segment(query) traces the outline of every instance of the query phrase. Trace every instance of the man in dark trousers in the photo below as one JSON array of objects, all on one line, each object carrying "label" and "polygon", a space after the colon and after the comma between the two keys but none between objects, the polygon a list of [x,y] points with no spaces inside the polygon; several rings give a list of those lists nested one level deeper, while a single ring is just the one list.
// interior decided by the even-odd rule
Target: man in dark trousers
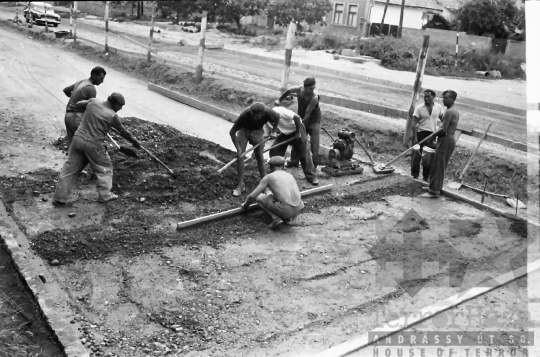
[{"label": "man in dark trousers", "polygon": [[447,166],[455,148],[456,142],[454,136],[459,120],[459,113],[454,104],[458,94],[452,90],[448,90],[443,93],[443,103],[447,108],[442,120],[442,127],[436,132],[437,140],[437,144],[434,158],[431,167],[429,182],[429,192],[422,195],[422,197],[435,198],[440,197],[441,192],[443,185],[444,178]]},{"label": "man in dark trousers", "polygon": [[[237,151],[237,158],[246,150],[247,142],[254,146],[260,143],[264,140],[264,125],[268,122],[273,123],[273,128],[270,134],[271,139],[277,136],[277,130],[280,117],[277,113],[270,108],[259,102],[255,102],[249,107],[243,111],[235,122],[230,131],[230,137]],[[234,197],[239,197],[246,188],[243,182],[244,164],[244,158],[237,160],[238,180],[238,186],[233,192]],[[265,164],[263,155],[264,145],[260,145],[254,151],[260,175],[262,179],[266,174]]]},{"label": "man in dark trousers", "polygon": [[[413,116],[414,121],[413,132],[413,144],[420,142],[430,135],[436,130],[437,124],[437,120],[442,120],[444,109],[440,104],[433,102],[436,95],[434,91],[430,89],[426,89],[424,92],[424,103],[416,107]],[[420,171],[420,164],[424,147],[435,148],[435,137],[420,145],[420,150],[412,150],[411,161],[411,174],[414,178],[418,178]],[[424,181],[429,181],[430,167],[424,165],[422,174]]]},{"label": "man in dark trousers", "polygon": [[105,102],[94,98],[78,102],[76,106],[85,112],[81,124],[75,134],[69,152],[67,161],[63,167],[57,182],[53,205],[57,206],[67,204],[75,180],[88,163],[97,177],[97,188],[100,202],[105,203],[119,197],[111,192],[113,180],[113,168],[111,160],[107,152],[105,142],[107,135],[111,128],[115,128],[123,137],[132,143],[135,148],[140,148],[140,144],[130,132],[126,130],[116,113],[125,105],[125,98],[119,93],[112,93]]},{"label": "man in dark trousers", "polygon": [[[302,118],[307,134],[309,134],[311,142],[310,144],[314,167],[321,163],[319,157],[320,131],[321,121],[322,115],[319,104],[319,94],[315,91],[316,87],[316,82],[314,78],[306,78],[303,83],[303,86],[295,87],[286,90],[275,103],[275,104],[279,106],[283,100],[293,93],[297,94],[298,108],[298,115]],[[284,167],[298,167],[299,163],[299,156],[294,148],[291,152],[291,160],[286,163]]]},{"label": "man in dark trousers", "polygon": [[83,117],[84,109],[80,108],[76,106],[77,102],[90,99],[95,98],[97,94],[95,86],[99,86],[103,82],[106,75],[106,72],[104,68],[97,66],[91,70],[90,78],[81,80],[63,89],[65,95],[70,98],[66,107],[65,122],[67,134],[66,138],[68,149],[72,142],[74,134],[81,123]]}]

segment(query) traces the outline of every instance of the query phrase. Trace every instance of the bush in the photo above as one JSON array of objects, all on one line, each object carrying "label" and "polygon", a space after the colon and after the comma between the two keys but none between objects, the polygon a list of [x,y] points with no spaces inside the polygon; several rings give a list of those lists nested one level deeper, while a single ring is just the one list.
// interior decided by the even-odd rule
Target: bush
[{"label": "bush", "polygon": [[274,29],[272,32],[272,34],[278,36],[279,34],[279,36],[283,35],[283,29]]},{"label": "bush", "polygon": [[[383,36],[362,41],[360,45],[360,55],[370,56],[381,60],[382,65],[398,69],[405,68],[411,68],[411,60],[416,63],[415,58],[420,49],[414,45],[393,37],[391,36]],[[417,68],[415,64],[413,68]]]},{"label": "bush", "polygon": [[308,36],[299,37],[297,40],[297,46],[299,46],[307,50],[311,50],[313,48],[317,41],[317,36],[313,35],[314,36],[306,35]]},{"label": "bush", "polygon": [[242,26],[239,32],[239,34],[241,34],[247,36],[253,37],[257,36],[257,30],[254,28],[246,26]]},{"label": "bush", "polygon": [[314,45],[310,48],[313,50],[327,50],[329,49],[340,50],[343,48],[349,48],[351,45],[349,40],[347,36],[343,35],[329,33],[325,32],[322,35],[316,36]]}]

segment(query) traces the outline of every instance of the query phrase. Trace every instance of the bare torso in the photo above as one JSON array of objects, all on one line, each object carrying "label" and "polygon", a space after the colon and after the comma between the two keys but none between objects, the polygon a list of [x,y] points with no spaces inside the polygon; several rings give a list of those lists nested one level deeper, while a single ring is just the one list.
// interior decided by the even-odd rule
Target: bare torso
[{"label": "bare torso", "polygon": [[447,134],[454,134],[457,128],[457,127],[459,120],[459,113],[455,106],[454,106],[449,109],[446,112],[443,118],[443,122],[446,116],[448,116],[449,122],[448,131],[447,129]]},{"label": "bare torso", "polygon": [[300,192],[296,181],[292,175],[282,170],[278,170],[269,174],[264,178],[268,180],[268,186],[272,192],[275,199],[282,202],[286,203],[292,206],[296,206],[300,204],[301,200]]}]

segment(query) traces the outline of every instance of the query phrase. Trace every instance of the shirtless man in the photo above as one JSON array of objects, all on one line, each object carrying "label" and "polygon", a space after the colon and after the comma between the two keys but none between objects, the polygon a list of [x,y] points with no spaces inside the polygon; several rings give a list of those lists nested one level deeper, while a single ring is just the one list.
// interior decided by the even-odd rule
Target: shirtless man
[{"label": "shirtless man", "polygon": [[435,198],[440,197],[446,170],[449,160],[453,153],[456,143],[454,136],[459,120],[459,113],[454,104],[458,94],[452,90],[448,90],[443,93],[443,104],[448,108],[442,119],[442,127],[436,132],[437,140],[437,144],[435,154],[431,166],[429,182],[429,192],[422,195],[422,197]]},{"label": "shirtless man", "polygon": [[[322,115],[319,104],[319,96],[316,90],[316,82],[314,78],[306,78],[303,83],[303,86],[295,87],[286,90],[275,103],[279,107],[282,101],[292,93],[297,93],[298,109],[298,114],[301,118],[307,133],[310,137],[311,143],[310,142],[312,156],[315,169],[319,163],[320,164],[319,154],[320,136],[320,130]],[[299,167],[299,157],[297,152],[293,149],[291,152],[291,160],[286,163],[285,167]]]},{"label": "shirtless man", "polygon": [[[282,223],[290,224],[294,218],[296,218],[304,207],[298,186],[293,176],[283,170],[285,162],[284,158],[280,156],[273,156],[269,162],[271,172],[262,179],[259,185],[247,198],[243,205],[243,209],[247,209],[251,203],[257,201],[258,205],[272,217],[272,222],[268,227],[274,229]],[[272,194],[262,194],[267,189],[271,190]]]},{"label": "shirtless man", "polygon": [[94,98],[96,98],[97,93],[94,86],[98,86],[103,82],[106,75],[106,72],[104,68],[97,66],[91,70],[90,78],[81,80],[63,89],[65,95],[70,98],[66,107],[65,122],[67,134],[66,138],[68,149],[71,145],[75,133],[82,121],[84,110],[76,106],[77,102]]}]

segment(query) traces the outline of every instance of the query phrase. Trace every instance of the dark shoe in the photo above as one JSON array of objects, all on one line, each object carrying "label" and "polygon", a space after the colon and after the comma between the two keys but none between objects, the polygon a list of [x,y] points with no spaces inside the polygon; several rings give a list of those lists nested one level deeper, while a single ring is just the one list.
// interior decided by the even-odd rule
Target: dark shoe
[{"label": "dark shoe", "polygon": [[286,167],[284,168],[289,168],[293,167],[298,168],[299,166],[299,165],[297,162],[296,164],[289,160],[288,159],[284,166]]},{"label": "dark shoe", "polygon": [[315,178],[311,181],[307,181],[310,182],[312,185],[317,186],[319,185],[319,182],[317,178]]},{"label": "dark shoe", "polygon": [[429,182],[429,177],[423,177],[423,181],[428,182]]},{"label": "dark shoe", "polygon": [[418,179],[419,177],[419,175],[412,175],[413,179]]},{"label": "dark shoe", "polygon": [[53,206],[56,207],[64,207],[66,204],[67,203],[56,201],[57,200],[53,200],[52,203]]}]

